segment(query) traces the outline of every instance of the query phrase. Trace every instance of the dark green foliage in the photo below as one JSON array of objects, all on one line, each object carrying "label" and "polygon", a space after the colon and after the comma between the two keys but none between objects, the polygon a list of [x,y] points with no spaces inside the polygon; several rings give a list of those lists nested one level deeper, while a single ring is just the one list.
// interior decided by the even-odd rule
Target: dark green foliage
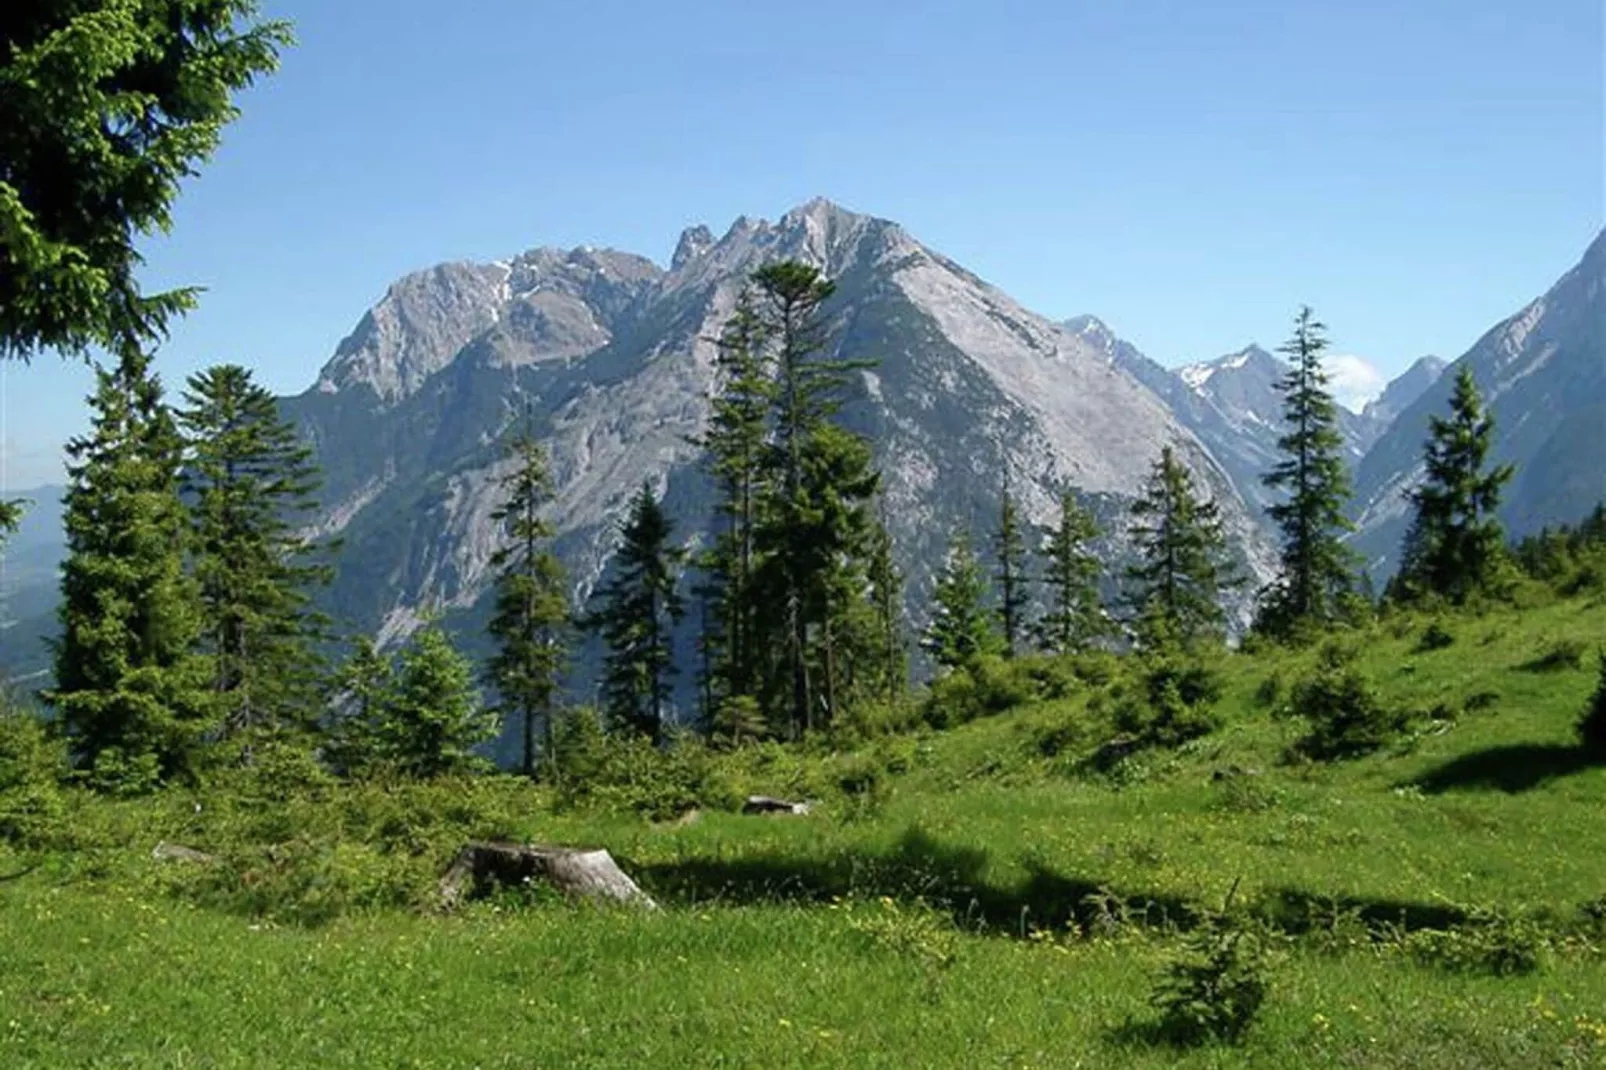
[{"label": "dark green foliage", "polygon": [[0,500],[0,549],[4,548],[6,537],[15,532],[21,521],[25,502],[20,499],[16,500]]},{"label": "dark green foliage", "polygon": [[620,528],[621,541],[614,557],[613,576],[600,593],[602,606],[589,622],[601,634],[608,648],[603,680],[607,714],[613,726],[646,736],[655,743],[662,741],[668,707],[673,666],[670,633],[685,611],[678,589],[679,576],[686,554],[682,548],[672,545],[672,523],[649,486],[643,485],[631,502],[629,514]]},{"label": "dark green foliage", "polygon": [[338,668],[333,684],[338,710],[328,733],[326,756],[336,771],[345,774],[359,774],[384,761],[384,722],[394,696],[395,678],[393,660],[381,653],[367,636],[356,639],[354,653]]},{"label": "dark green foliage", "polygon": [[1447,649],[1455,643],[1455,637],[1453,633],[1443,621],[1434,619],[1424,630],[1417,643],[1416,650],[1423,653]]},{"label": "dark green foliage", "polygon": [[1344,534],[1355,529],[1343,512],[1351,495],[1350,479],[1343,457],[1344,443],[1320,358],[1328,346],[1324,326],[1306,306],[1296,317],[1294,336],[1280,348],[1294,364],[1279,385],[1283,398],[1285,432],[1277,444],[1283,457],[1262,480],[1267,486],[1287,492],[1287,498],[1272,505],[1268,511],[1282,535],[1281,575],[1263,599],[1257,626],[1275,635],[1287,635],[1302,624],[1327,622],[1340,615],[1344,597],[1354,588],[1353,554],[1343,543]]},{"label": "dark green foliage", "polygon": [[1532,919],[1496,911],[1472,911],[1468,923],[1452,929],[1425,929],[1407,934],[1402,939],[1403,948],[1424,965],[1449,971],[1501,977],[1523,976],[1537,972],[1543,964],[1548,950],[1548,935],[1544,927]]},{"label": "dark green foliage", "polygon": [[1526,575],[1547,585],[1558,594],[1568,597],[1592,590],[1606,590],[1606,503],[1598,506],[1577,525],[1546,528],[1521,540],[1513,549],[1513,558]]},{"label": "dark green foliage", "polygon": [[1004,659],[995,652],[975,657],[964,666],[933,681],[926,697],[923,712],[924,721],[933,728],[950,728],[979,718],[1009,711],[1042,697],[1038,683],[1029,665],[1020,660]]},{"label": "dark green foliage", "polygon": [[737,695],[723,699],[714,712],[711,724],[711,737],[717,743],[734,747],[766,738],[769,727],[757,699],[750,695]]},{"label": "dark green foliage", "polygon": [[0,693],[0,841],[27,848],[38,847],[54,839],[65,810],[60,784],[68,772],[67,756],[61,741],[33,711],[18,706],[7,696]]},{"label": "dark green foliage", "polygon": [[999,601],[997,611],[1004,657],[1013,658],[1028,626],[1025,616],[1029,600],[1029,582],[1026,572],[1026,546],[1017,504],[1012,493],[1007,471],[1000,500],[999,523],[993,537],[995,572]]},{"label": "dark green foliage", "polygon": [[[1139,635],[1160,626],[1176,640],[1186,644],[1221,637],[1225,616],[1218,597],[1224,584],[1226,541],[1217,504],[1197,498],[1191,473],[1178,460],[1169,444],[1156,462],[1132,511],[1135,522],[1132,533],[1140,560],[1126,571],[1133,588],[1131,601],[1143,618]],[[1151,644],[1155,640],[1143,635],[1143,641]]]},{"label": "dark green foliage", "polygon": [[1496,516],[1503,487],[1515,473],[1510,465],[1487,468],[1494,434],[1494,419],[1486,410],[1469,368],[1463,366],[1457,375],[1448,418],[1433,417],[1424,451],[1426,479],[1411,496],[1417,510],[1403,550],[1401,569],[1392,586],[1395,599],[1406,601],[1435,594],[1458,604],[1489,585],[1505,555],[1503,530]]},{"label": "dark green foliage", "polygon": [[333,569],[311,559],[317,547],[297,531],[310,521],[320,480],[309,448],[300,442],[293,425],[280,417],[275,397],[238,365],[221,365],[190,377],[178,421],[189,442],[182,482],[193,521],[192,569],[200,588],[203,620],[201,647],[211,658],[223,729],[228,733],[254,735],[309,728],[322,703],[321,664],[313,645],[326,636],[326,620],[310,608],[310,589],[329,582]]},{"label": "dark green foliage", "polygon": [[1241,1041],[1259,1013],[1269,989],[1269,963],[1264,936],[1243,921],[1216,917],[1185,938],[1182,953],[1170,963],[1150,1002],[1161,1012],[1160,1036],[1172,1043],[1188,1047],[1213,1041],[1235,1044]]},{"label": "dark green foliage", "polygon": [[1221,724],[1214,707],[1221,697],[1221,684],[1218,672],[1174,647],[1164,647],[1142,654],[1135,688],[1126,689],[1116,707],[1116,726],[1147,746],[1174,747],[1213,732]]},{"label": "dark green foliage", "polygon": [[878,699],[890,704],[898,704],[903,698],[908,686],[908,642],[904,622],[904,578],[895,561],[892,539],[883,515],[871,530],[866,575],[870,587],[871,633],[873,640],[873,659],[869,691]]},{"label": "dark green foliage", "polygon": [[1524,664],[1522,668],[1531,672],[1550,672],[1576,670],[1583,667],[1587,647],[1584,641],[1569,637],[1549,641],[1539,655]]},{"label": "dark green foliage", "polygon": [[552,774],[560,807],[593,807],[657,821],[671,820],[696,808],[735,809],[739,802],[736,792],[721,775],[707,747],[688,733],[671,732],[667,746],[656,747],[643,735],[606,733],[595,710],[580,708],[560,716],[554,735]]},{"label": "dark green foliage", "polygon": [[985,608],[987,585],[966,532],[959,530],[952,536],[943,569],[936,581],[932,619],[925,632],[922,645],[940,667],[951,670],[965,667],[982,655],[994,652],[998,646],[998,639]]},{"label": "dark green foliage", "polygon": [[1049,609],[1037,623],[1036,632],[1041,650],[1062,655],[1080,653],[1109,632],[1109,623],[1099,596],[1097,581],[1104,565],[1090,549],[1090,544],[1099,534],[1093,514],[1079,505],[1071,491],[1061,493],[1059,523],[1049,531],[1041,554],[1044,559],[1044,579],[1049,595]]},{"label": "dark green foliage", "polygon": [[1600,654],[1599,682],[1579,725],[1579,736],[1584,747],[1596,755],[1606,756],[1606,650]]},{"label": "dark green foliage", "polygon": [[1299,751],[1313,758],[1327,760],[1354,757],[1374,751],[1398,738],[1408,728],[1409,716],[1392,708],[1379,697],[1373,685],[1352,663],[1352,655],[1335,645],[1323,648],[1316,671],[1293,686],[1290,702],[1292,712],[1308,720],[1312,730],[1298,743]]},{"label": "dark green foliage", "polygon": [[540,513],[551,497],[544,451],[532,433],[528,412],[523,429],[510,440],[509,453],[515,467],[502,479],[503,502],[491,515],[502,527],[507,542],[493,554],[490,565],[497,574],[493,615],[487,629],[499,647],[486,668],[489,680],[499,696],[498,712],[503,719],[518,717],[522,736],[522,771],[532,778],[536,771],[536,724],[544,724],[550,745],[551,725],[565,661],[569,608],[561,566],[549,547],[553,529]]},{"label": "dark green foliage", "polygon": [[457,651],[439,625],[431,622],[417,632],[398,658],[393,682],[378,715],[380,753],[386,763],[411,777],[430,778],[479,770],[487,764],[473,749],[495,737],[499,726],[494,712],[482,708],[474,683],[474,666]]},{"label": "dark green foliage", "polygon": [[136,276],[142,259],[133,246],[137,236],[167,230],[181,179],[193,176],[218,146],[222,130],[236,115],[232,95],[277,66],[278,51],[290,43],[288,27],[282,22],[255,23],[257,5],[251,0],[153,0],[133,4],[96,0],[53,3],[11,3],[0,17],[0,357],[22,357],[48,349],[80,354],[97,345],[115,351],[150,345],[163,335],[170,319],[194,305],[192,289],[146,296]]},{"label": "dark green foliage", "polygon": [[198,587],[184,568],[190,526],[179,492],[183,445],[146,356],[130,348],[114,370],[98,369],[91,432],[69,442],[69,485],[64,499],[67,555],[62,567],[61,634],[54,644],[55,686],[45,697],[58,713],[75,762],[109,789],[136,791],[194,770],[201,741],[217,725],[211,661],[195,652],[202,627]]}]

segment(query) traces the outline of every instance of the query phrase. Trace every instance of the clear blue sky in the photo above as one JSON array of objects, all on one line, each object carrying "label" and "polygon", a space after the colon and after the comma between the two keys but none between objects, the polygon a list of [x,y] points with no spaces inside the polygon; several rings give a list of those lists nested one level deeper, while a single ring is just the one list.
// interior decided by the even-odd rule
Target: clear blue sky
[{"label": "clear blue sky", "polygon": [[[280,393],[305,390],[337,342],[396,275],[446,259],[501,257],[535,245],[612,245],[666,260],[682,227],[706,221],[719,233],[739,214],[772,217],[816,194],[901,222],[915,235],[1047,315],[1097,314],[1155,358],[1173,364],[1282,338],[1295,305],[1309,301],[1331,325],[1336,347],[1393,371],[1427,351],[1454,357],[1570,267],[1603,222],[1603,36],[1601,0],[1349,0],[1084,0],[817,0],[809,4],[740,0],[533,2],[529,0],[269,0],[269,13],[293,19],[300,39],[279,74],[250,92],[218,158],[183,193],[172,238],[149,242],[149,284],[200,283],[210,290],[160,359],[170,386],[209,362],[243,361]],[[87,373],[44,360],[5,372],[9,486],[55,477],[60,440],[83,425]]]}]

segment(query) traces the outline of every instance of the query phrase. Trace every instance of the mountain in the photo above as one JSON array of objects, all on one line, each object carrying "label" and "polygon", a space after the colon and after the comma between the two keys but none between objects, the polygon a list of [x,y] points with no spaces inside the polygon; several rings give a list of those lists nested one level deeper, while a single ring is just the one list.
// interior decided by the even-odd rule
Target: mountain
[{"label": "mountain", "polygon": [[[1153,361],[1095,317],[1086,315],[1064,322],[1064,326],[1163,398],[1179,420],[1201,440],[1232,478],[1240,494],[1260,517],[1274,499],[1260,479],[1278,459],[1277,442],[1283,431],[1282,398],[1277,386],[1289,368],[1281,359],[1257,345],[1212,360],[1169,369]],[[1338,406],[1339,425],[1351,464],[1358,464],[1369,447],[1384,433],[1393,414],[1428,386],[1443,363],[1424,357],[1389,385],[1384,394],[1360,413]]]},{"label": "mountain", "polygon": [[6,499],[19,498],[27,502],[19,529],[8,539],[0,553],[0,680],[9,677],[27,678],[48,668],[51,659],[44,640],[55,631],[55,608],[58,598],[58,566],[64,554],[62,486],[50,486],[6,493]]},{"label": "mountain", "polygon": [[[795,257],[819,266],[839,287],[827,310],[837,353],[880,362],[859,376],[842,418],[873,439],[885,478],[887,514],[909,581],[910,607],[923,607],[949,530],[958,523],[989,529],[1006,471],[1030,520],[1048,522],[1060,486],[1073,486],[1112,532],[1101,548],[1114,560],[1122,554],[1126,508],[1163,445],[1172,444],[1223,508],[1235,543],[1253,575],[1264,578],[1270,559],[1263,538],[1229,474],[1156,393],[1080,334],[1035,314],[896,226],[816,199],[773,222],[740,218],[717,240],[705,226],[686,231],[667,270],[640,256],[609,250],[535,250],[498,264],[446,264],[397,281],[338,347],[311,390],[282,404],[313,442],[327,478],[318,530],[345,540],[331,605],[347,624],[396,639],[434,605],[473,638],[486,611],[498,478],[506,469],[496,443],[510,422],[528,410],[548,447],[556,496],[550,515],[579,600],[595,587],[612,552],[616,520],[643,479],[663,494],[683,536],[699,541],[710,518],[711,495],[692,438],[703,430],[719,332],[750,272],[768,261]],[[680,641],[688,652],[695,611]]]},{"label": "mountain", "polygon": [[1507,489],[1501,515],[1512,535],[1531,533],[1543,525],[1576,521],[1606,497],[1606,233],[1604,229],[1591,243],[1579,263],[1542,296],[1490,330],[1395,418],[1388,432],[1369,451],[1357,473],[1357,516],[1361,529],[1355,540],[1379,577],[1391,574],[1410,515],[1406,494],[1422,477],[1421,454],[1431,416],[1446,412],[1455,370],[1469,367],[1497,421],[1491,461],[1515,463],[1517,475]]}]

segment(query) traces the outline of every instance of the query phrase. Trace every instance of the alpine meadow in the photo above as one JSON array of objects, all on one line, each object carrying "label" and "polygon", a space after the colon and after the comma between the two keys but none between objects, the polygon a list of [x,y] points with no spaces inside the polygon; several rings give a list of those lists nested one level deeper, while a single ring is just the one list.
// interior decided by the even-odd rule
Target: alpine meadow
[{"label": "alpine meadow", "polygon": [[[1582,105],[1532,58],[1468,60],[1377,45],[1370,14],[1239,1],[1187,18],[1150,0],[1073,13],[1011,0],[994,13],[773,12],[699,0],[674,16],[250,0],[59,0],[0,13],[0,1066],[15,1067],[1606,1067],[1606,229],[1578,214],[1517,208],[1563,187],[1459,158],[1466,203],[1348,233],[1456,152],[1443,100],[1325,81],[1330,63],[1392,84],[1421,65],[1492,100],[1534,86],[1556,124],[1527,127],[1535,160]],[[556,233],[651,233],[670,190],[692,205],[790,197],[797,181],[909,192],[901,206],[1034,300],[1072,283],[1113,304],[1139,292],[1162,346],[1252,322],[1283,333],[1213,360],[1158,362],[1093,315],[1042,315],[892,221],[816,196],[775,217],[682,231],[667,264],[613,247],[510,249],[532,219]],[[1385,260],[1443,238],[1437,213],[1507,211],[1477,242],[1445,243],[1433,263],[1493,266],[1520,225],[1564,231],[1573,266],[1534,299],[1437,278],[1401,302]],[[1276,61],[1287,96],[1157,72],[1222,48],[1222,64],[1252,71],[1270,45],[1325,40],[1319,62]],[[1388,125],[1341,183],[1257,153],[1352,136],[1345,122]],[[1400,361],[1391,376],[1348,341],[1482,331],[1459,358]],[[440,241],[507,255],[452,259],[396,278],[336,342],[353,300]],[[1465,50],[1507,41],[1480,3],[1441,13]],[[1534,39],[1599,39],[1599,11],[1538,20]],[[1044,190],[1033,168],[1069,186],[1057,208],[1007,215]],[[313,335],[331,356],[319,368],[284,357]]]}]

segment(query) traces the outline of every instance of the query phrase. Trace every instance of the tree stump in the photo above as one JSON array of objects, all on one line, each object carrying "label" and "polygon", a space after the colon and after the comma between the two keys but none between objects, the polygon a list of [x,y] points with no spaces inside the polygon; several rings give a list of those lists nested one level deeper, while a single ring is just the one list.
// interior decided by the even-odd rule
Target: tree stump
[{"label": "tree stump", "polygon": [[778,814],[807,815],[811,809],[811,804],[807,802],[792,802],[771,797],[754,795],[747,798],[742,809],[743,814]]},{"label": "tree stump", "polygon": [[180,844],[169,844],[164,841],[158,843],[152,851],[152,857],[159,861],[169,861],[193,864],[210,864],[215,860],[213,856],[204,852]]},{"label": "tree stump", "polygon": [[448,911],[457,907],[465,898],[482,891],[493,882],[512,886],[540,880],[572,897],[616,902],[656,910],[656,903],[622,872],[606,850],[497,843],[473,843],[461,849],[439,884],[440,907]]}]

